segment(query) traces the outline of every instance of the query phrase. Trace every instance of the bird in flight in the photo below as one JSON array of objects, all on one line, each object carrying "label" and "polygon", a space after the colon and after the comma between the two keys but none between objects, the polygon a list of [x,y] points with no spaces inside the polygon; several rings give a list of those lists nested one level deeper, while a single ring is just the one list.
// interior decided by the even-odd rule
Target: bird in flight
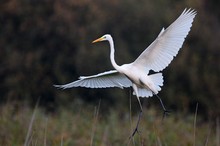
[{"label": "bird in flight", "polygon": [[[64,89],[75,87],[98,88],[107,88],[114,87],[125,88],[132,87],[134,92],[133,93],[137,97],[142,113],[142,106],[139,97],[150,97],[156,95],[159,99],[165,112],[166,110],[162,102],[161,98],[157,95],[163,85],[163,76],[160,71],[166,68],[177,54],[182,46],[185,39],[189,32],[192,25],[193,20],[196,14],[196,11],[191,9],[185,9],[177,19],[168,27],[166,29],[162,28],[162,29],[157,37],[141,54],[134,62],[127,64],[122,65],[118,65],[115,61],[114,56],[115,51],[113,39],[110,34],[103,35],[103,36],[93,41],[92,43],[103,41],[108,41],[110,45],[110,57],[111,63],[115,70],[107,71],[96,75],[88,76],[83,76],[79,77],[79,80],[67,84],[61,85],[53,85],[56,87]],[[149,74],[150,69],[156,73]],[[135,134],[136,129],[133,134]]]}]

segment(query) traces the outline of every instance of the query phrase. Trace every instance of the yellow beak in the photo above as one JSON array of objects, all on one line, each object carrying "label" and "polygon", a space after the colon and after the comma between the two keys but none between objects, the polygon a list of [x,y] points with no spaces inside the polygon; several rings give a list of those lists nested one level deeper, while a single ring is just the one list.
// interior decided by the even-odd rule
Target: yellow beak
[{"label": "yellow beak", "polygon": [[101,37],[97,39],[92,42],[93,43],[99,42],[105,40],[103,39],[105,38]]}]

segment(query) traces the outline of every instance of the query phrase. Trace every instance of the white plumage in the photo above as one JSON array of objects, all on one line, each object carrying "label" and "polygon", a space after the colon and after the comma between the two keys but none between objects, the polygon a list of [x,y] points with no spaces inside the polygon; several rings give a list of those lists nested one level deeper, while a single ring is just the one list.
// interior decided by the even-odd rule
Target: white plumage
[{"label": "white plumage", "polygon": [[163,84],[163,78],[162,73],[156,73],[148,76],[150,70],[157,72],[161,71],[168,66],[173,59],[177,54],[190,30],[194,18],[196,14],[196,11],[189,9],[185,9],[179,17],[166,29],[162,28],[162,29],[158,36],[143,52],[134,62],[129,64],[125,64],[121,66],[117,65],[114,58],[114,44],[111,35],[107,34],[96,40],[93,43],[107,40],[110,45],[110,59],[113,66],[116,70],[106,72],[91,76],[81,77],[76,81],[63,85],[54,85],[57,87],[65,89],[75,87],[100,88],[117,87],[121,88],[126,87],[133,87],[134,93],[137,97],[140,104],[139,97],[148,97],[152,96],[160,91]]},{"label": "white plumage", "polygon": [[79,80],[72,82],[68,84],[62,85],[54,85],[54,86],[65,89],[67,88],[78,87],[96,88],[105,88],[114,87],[118,87],[123,89],[123,87],[130,87],[132,84],[130,80],[123,74],[121,74],[115,70],[111,70],[113,71],[109,71],[95,75],[89,76],[83,76],[79,77]]},{"label": "white plumage", "polygon": [[169,64],[177,54],[190,30],[194,18],[196,14],[196,12],[190,9],[185,9],[182,13],[168,28],[164,30],[164,27],[158,36],[151,45],[147,48],[145,50],[134,62],[134,65],[145,67],[149,70],[153,70],[153,71],[157,72],[162,70],[169,65]]}]

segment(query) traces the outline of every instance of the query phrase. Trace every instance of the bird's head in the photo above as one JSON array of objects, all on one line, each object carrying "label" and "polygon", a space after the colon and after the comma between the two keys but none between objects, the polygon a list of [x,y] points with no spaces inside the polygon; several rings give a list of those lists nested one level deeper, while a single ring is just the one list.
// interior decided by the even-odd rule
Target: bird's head
[{"label": "bird's head", "polygon": [[106,34],[101,37],[93,41],[92,43],[101,42],[99,41],[104,41],[112,39],[111,35],[107,34]]}]

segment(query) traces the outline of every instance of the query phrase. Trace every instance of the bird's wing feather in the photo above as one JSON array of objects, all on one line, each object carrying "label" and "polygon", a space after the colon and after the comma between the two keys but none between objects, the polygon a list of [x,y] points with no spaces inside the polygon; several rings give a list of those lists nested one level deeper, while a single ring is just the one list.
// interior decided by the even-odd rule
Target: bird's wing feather
[{"label": "bird's wing feather", "polygon": [[168,66],[173,59],[177,54],[190,30],[194,18],[196,14],[196,11],[189,9],[185,9],[179,17],[166,29],[163,28],[154,42],[152,42],[150,46],[147,48],[145,50],[133,63],[135,65],[141,68],[143,68],[147,70],[152,70],[157,72],[162,70]]},{"label": "bird's wing feather", "polygon": [[126,87],[130,87],[132,84],[130,80],[123,74],[120,73],[115,70],[110,70],[112,71],[109,71],[97,74],[98,75],[86,76],[81,76],[79,79],[79,80],[66,84],[62,85],[53,85],[56,87],[64,89],[75,87],[79,87],[94,88],[102,88],[117,87],[121,88]]}]

